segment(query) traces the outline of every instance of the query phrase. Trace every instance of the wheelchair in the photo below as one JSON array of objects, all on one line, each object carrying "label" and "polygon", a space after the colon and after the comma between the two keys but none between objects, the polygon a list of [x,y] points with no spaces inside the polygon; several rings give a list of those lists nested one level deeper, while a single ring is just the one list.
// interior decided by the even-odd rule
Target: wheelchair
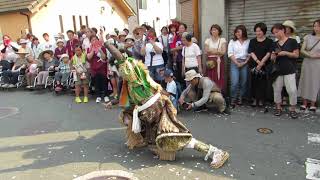
[{"label": "wheelchair", "polygon": [[[26,75],[26,69],[21,69],[19,72],[19,74],[17,78],[18,78],[17,81],[17,82],[18,83],[14,84],[16,88],[19,88],[25,86],[27,83],[25,73]],[[3,72],[1,68],[0,69],[0,83],[1,87],[5,84],[4,81]]]},{"label": "wheelchair", "polygon": [[[50,86],[52,87],[54,82],[55,71],[54,70],[50,70],[49,73],[49,74],[46,78],[44,87],[45,89]],[[37,75],[34,80],[33,88],[36,88],[37,87],[37,83],[39,78],[39,75]],[[38,73],[40,72],[39,69],[37,69]]]}]

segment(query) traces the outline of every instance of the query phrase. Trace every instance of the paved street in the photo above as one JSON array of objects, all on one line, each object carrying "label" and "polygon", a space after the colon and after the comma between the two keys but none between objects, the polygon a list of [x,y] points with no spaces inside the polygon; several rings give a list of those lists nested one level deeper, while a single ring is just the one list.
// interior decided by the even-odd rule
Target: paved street
[{"label": "paved street", "polygon": [[[299,180],[306,179],[306,171],[305,162],[307,158],[320,159],[320,145],[316,143],[317,139],[308,140],[308,133],[320,134],[320,115],[302,114],[298,120],[292,120],[285,115],[280,118],[273,117],[271,112],[264,114],[262,109],[255,109],[244,107],[233,110],[231,117],[205,113],[187,113],[180,115],[183,121],[192,132],[195,137],[222,148],[230,152],[230,159],[225,166],[217,170],[210,169],[209,162],[205,162],[202,155],[192,150],[185,150],[177,154],[177,160],[173,162],[158,161],[147,149],[140,149],[129,151],[124,144],[125,140],[124,128],[119,125],[117,116],[120,110],[116,109],[105,111],[102,105],[97,105],[93,100],[87,104],[74,104],[72,95],[57,96],[47,92],[27,92],[23,91],[7,92],[0,92],[0,180],[35,180],[39,179],[54,180],[69,180],[97,170],[122,170],[130,172],[140,179],[144,180],[157,179],[202,179],[219,180],[230,179],[253,180]],[[273,134],[261,134],[257,132],[257,128],[269,128],[273,130]]]}]

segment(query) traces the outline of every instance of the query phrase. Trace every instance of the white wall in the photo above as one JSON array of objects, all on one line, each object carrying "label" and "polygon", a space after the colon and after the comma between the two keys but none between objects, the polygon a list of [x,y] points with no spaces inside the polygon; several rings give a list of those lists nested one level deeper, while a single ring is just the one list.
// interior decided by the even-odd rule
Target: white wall
[{"label": "white wall", "polygon": [[[153,20],[155,23],[155,29],[158,35],[160,34],[160,30],[163,26],[167,26],[171,23],[170,20],[176,18],[176,0],[159,0],[161,1],[155,0],[148,0],[147,3],[147,8],[146,10],[142,9],[139,10],[139,23],[142,24],[146,22],[151,26],[153,27]],[[159,17],[158,21],[157,22],[156,18]]]},{"label": "white wall", "polygon": [[[63,19],[64,33],[68,30],[73,30],[73,21],[72,16],[75,15],[76,17],[77,30],[81,29],[80,26],[79,16],[82,15],[82,24],[86,26],[85,16],[88,16],[89,22],[89,27],[95,27],[99,30],[99,26],[105,26],[108,33],[115,28],[117,28],[120,30],[127,26],[124,22],[116,12],[111,13],[112,9],[107,2],[99,0],[90,0],[90,5],[88,0],[51,0],[47,3],[47,7],[44,7],[39,11],[32,16],[31,20],[33,33],[42,41],[42,34],[46,32],[52,37],[60,32],[60,26],[59,15],[62,15]],[[104,12],[101,13],[101,7],[105,8]]]},{"label": "white wall", "polygon": [[200,21],[200,27],[202,47],[205,40],[209,37],[210,37],[209,30],[212,24],[217,24],[222,28],[223,32],[222,37],[226,37],[227,35],[226,15],[225,6],[225,0],[213,0],[215,1],[209,0],[201,0],[199,5],[200,10],[199,11],[201,20]]}]

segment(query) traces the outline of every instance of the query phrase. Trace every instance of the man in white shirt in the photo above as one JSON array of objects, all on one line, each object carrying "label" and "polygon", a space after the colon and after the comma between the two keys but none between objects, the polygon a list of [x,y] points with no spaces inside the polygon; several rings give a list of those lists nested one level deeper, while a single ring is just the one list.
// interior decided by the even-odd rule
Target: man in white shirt
[{"label": "man in white shirt", "polygon": [[43,51],[50,50],[54,52],[56,47],[56,43],[50,41],[49,35],[48,33],[44,33],[43,35],[43,39],[44,37],[45,42],[41,44],[41,48]]}]

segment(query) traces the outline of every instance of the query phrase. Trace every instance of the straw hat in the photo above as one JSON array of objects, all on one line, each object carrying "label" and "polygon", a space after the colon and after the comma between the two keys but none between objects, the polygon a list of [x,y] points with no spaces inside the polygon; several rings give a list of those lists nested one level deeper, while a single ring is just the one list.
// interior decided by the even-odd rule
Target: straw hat
[{"label": "straw hat", "polygon": [[64,41],[62,39],[58,39],[56,43],[56,44],[61,43],[63,43],[64,45]]},{"label": "straw hat", "polygon": [[44,59],[43,55],[46,53],[50,54],[52,57],[54,53],[52,50],[46,50],[42,52],[41,53],[39,56],[40,59]]},{"label": "straw hat", "polygon": [[189,81],[193,80],[193,79],[198,77],[199,78],[203,77],[202,76],[194,70],[193,69],[188,71],[185,73],[185,81]]},{"label": "straw hat", "polygon": [[125,39],[126,42],[128,39],[133,39],[131,40],[135,41],[135,39],[133,35],[132,34],[128,34]]},{"label": "straw hat", "polygon": [[25,39],[20,39],[19,44],[27,44],[29,42]]},{"label": "straw hat", "polygon": [[21,48],[18,50],[19,51],[15,53],[18,54],[26,54],[24,55],[29,54],[25,49],[26,48]]},{"label": "straw hat", "polygon": [[283,22],[283,24],[284,26],[292,28],[295,32],[296,30],[295,23],[294,22],[290,20],[287,20]]},{"label": "straw hat", "polygon": [[138,31],[143,31],[144,29],[140,26],[139,26],[137,27],[133,30],[134,35],[135,33],[136,35]]},{"label": "straw hat", "polygon": [[60,58],[60,62],[61,61],[65,58],[68,58],[69,60],[69,56],[66,54],[62,54]]},{"label": "straw hat", "polygon": [[119,34],[119,36],[127,36],[126,32],[125,31],[121,31]]}]

